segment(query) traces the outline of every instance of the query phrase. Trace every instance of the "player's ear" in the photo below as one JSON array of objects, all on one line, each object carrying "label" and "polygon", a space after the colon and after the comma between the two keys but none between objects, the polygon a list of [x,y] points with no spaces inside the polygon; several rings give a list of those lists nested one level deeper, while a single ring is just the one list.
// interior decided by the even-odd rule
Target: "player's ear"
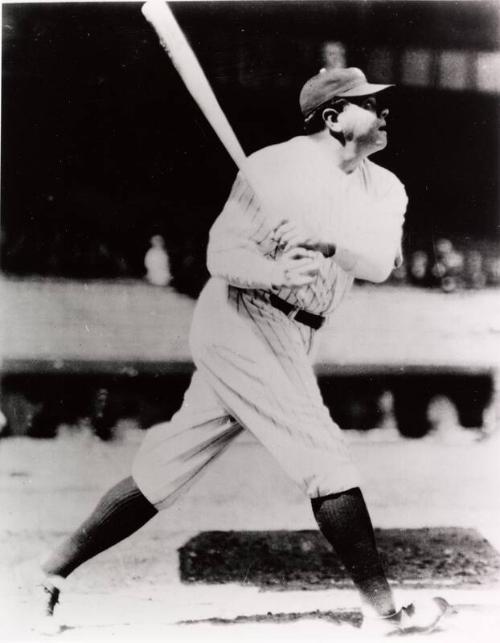
[{"label": "player's ear", "polygon": [[337,121],[338,113],[335,109],[330,107],[324,109],[322,113],[322,117],[323,121],[328,129],[334,132],[341,132],[341,127]]}]

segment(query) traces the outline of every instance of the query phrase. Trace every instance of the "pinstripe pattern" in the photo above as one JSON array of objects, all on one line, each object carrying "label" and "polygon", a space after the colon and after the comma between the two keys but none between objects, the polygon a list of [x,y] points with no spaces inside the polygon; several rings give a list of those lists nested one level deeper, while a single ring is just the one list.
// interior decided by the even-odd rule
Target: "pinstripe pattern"
[{"label": "pinstripe pattern", "polygon": [[[260,203],[243,175],[237,176],[226,205],[211,230],[207,261],[212,276],[197,302],[190,335],[191,350],[197,369],[181,408],[169,422],[150,429],[134,464],[134,478],[146,497],[160,508],[171,504],[226,448],[243,429],[250,430],[308,496],[317,497],[359,486],[359,478],[344,444],[341,432],[324,405],[311,363],[314,330],[289,318],[269,304],[274,262],[281,251],[273,238],[273,229],[283,218],[312,224],[319,236],[334,238],[348,228],[353,236],[365,226],[373,225],[376,233],[380,227],[381,246],[388,238],[389,258],[393,260],[399,240],[404,193],[391,174],[366,162],[352,175],[346,176],[324,158],[306,137],[299,137],[287,143],[261,151],[249,159],[248,175],[258,180]],[[320,272],[314,283],[298,289],[278,288],[273,292],[294,305],[317,314],[329,315],[339,304],[352,285],[354,274],[341,268],[334,259],[321,257]]]},{"label": "pinstripe pattern", "polygon": [[[252,253],[256,251],[264,258],[274,260],[279,256],[280,250],[272,237],[273,227],[269,223],[276,223],[266,215],[249,185],[242,175],[238,174],[225,208],[212,230],[210,253],[228,253],[228,272],[234,272],[235,267],[231,250],[244,248]],[[316,314],[328,314],[336,307],[352,284],[353,276],[342,270],[333,259],[321,257],[321,267],[318,277],[313,284],[294,290],[283,287],[274,289],[275,294],[295,305]],[[249,287],[245,279],[250,271],[246,271],[236,282],[240,287]]]},{"label": "pinstripe pattern", "polygon": [[359,479],[345,447],[339,427],[333,422],[322,400],[310,359],[314,331],[292,321],[268,304],[258,291],[247,291],[228,286],[221,280],[211,279],[205,288],[197,304],[191,332],[191,348],[197,369],[181,408],[170,421],[150,429],[134,463],[133,475],[144,495],[159,508],[167,507],[188,488],[200,473],[219,456],[243,429],[249,429],[308,496],[315,497],[347,489],[359,484]]},{"label": "pinstripe pattern", "polygon": [[[271,290],[271,265],[281,252],[273,238],[273,230],[281,220],[286,219],[302,224],[316,232],[320,237],[350,244],[353,239],[361,239],[366,231],[370,231],[370,246],[385,247],[390,263],[394,261],[399,248],[406,197],[403,187],[396,177],[386,170],[367,160],[363,161],[357,170],[350,175],[342,173],[308,137],[297,137],[288,142],[261,150],[249,158],[247,172],[259,189],[258,198],[243,175],[238,173],[225,207],[211,229],[208,253],[208,266],[212,275],[223,278],[231,284],[243,288]],[[317,314],[330,315],[338,305],[353,284],[354,270],[344,270],[334,258],[326,258],[318,254],[321,263],[319,274],[313,283],[297,289],[283,287],[273,289],[276,294],[293,305]]]}]

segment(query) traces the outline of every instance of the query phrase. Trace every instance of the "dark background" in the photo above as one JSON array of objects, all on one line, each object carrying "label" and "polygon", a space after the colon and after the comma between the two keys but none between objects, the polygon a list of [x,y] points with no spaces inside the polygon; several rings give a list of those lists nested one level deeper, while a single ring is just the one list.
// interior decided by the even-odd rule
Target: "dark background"
[{"label": "dark background", "polygon": [[[142,276],[144,254],[152,232],[164,234],[178,288],[195,294],[205,278],[204,256],[207,232],[227,196],[236,169],[181,82],[140,11],[141,3],[3,4],[2,149],[2,267],[5,273],[82,277]],[[303,83],[322,66],[320,51],[324,40],[340,40],[346,44],[348,65],[366,68],[373,48],[383,45],[399,52],[408,47],[492,51],[498,48],[498,9],[491,2],[277,2],[173,3],[173,10],[191,42],[246,153],[302,132],[297,96]],[[390,145],[374,159],[394,171],[406,185],[410,198],[406,236],[406,249],[429,245],[442,234],[454,239],[499,240],[498,157],[499,95],[471,90],[445,90],[435,86],[413,88],[403,85],[391,92]],[[401,74],[397,57],[393,69],[396,82]]]}]

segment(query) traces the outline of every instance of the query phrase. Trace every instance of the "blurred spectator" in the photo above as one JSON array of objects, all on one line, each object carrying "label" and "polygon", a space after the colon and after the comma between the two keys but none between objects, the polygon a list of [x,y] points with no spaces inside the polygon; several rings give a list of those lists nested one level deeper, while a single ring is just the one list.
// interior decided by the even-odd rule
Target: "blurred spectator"
[{"label": "blurred spectator", "polygon": [[500,286],[500,257],[489,257],[484,260],[484,271],[486,274],[487,285]]},{"label": "blurred spectator", "polygon": [[169,285],[171,281],[170,264],[163,237],[160,235],[154,235],[150,240],[151,245],[145,255],[144,262],[147,272],[146,277],[147,281],[153,285],[158,286],[165,286]]},{"label": "blurred spectator", "polygon": [[455,404],[446,395],[439,395],[431,398],[427,411],[427,416],[431,427],[425,438],[449,444],[468,444],[478,440],[483,436],[478,429],[469,429],[465,428],[460,425],[459,416]]},{"label": "blurred spectator", "polygon": [[466,287],[473,289],[479,289],[485,287],[487,280],[486,274],[483,269],[483,259],[481,253],[474,250],[472,250],[467,252],[465,256],[464,275],[465,283]]},{"label": "blurred spectator", "polygon": [[450,240],[442,238],[437,241],[435,249],[435,261],[431,268],[431,275],[433,283],[445,292],[453,292],[463,286],[463,278],[462,274],[464,265],[464,259],[461,253],[457,252]]},{"label": "blurred spectator", "polygon": [[7,434],[8,430],[7,427],[8,423],[6,417],[0,409],[0,437],[2,437]]},{"label": "blurred spectator", "polygon": [[427,253],[421,249],[413,253],[410,258],[410,263],[408,273],[409,282],[414,285],[421,286],[429,286],[429,259]]},{"label": "blurred spectator", "polygon": [[186,239],[182,244],[176,247],[175,252],[172,256],[172,267],[174,278],[173,287],[180,293],[186,294],[191,297],[197,297],[207,279],[208,275],[206,267],[206,244],[190,239]]},{"label": "blurred spectator", "polygon": [[346,49],[343,43],[338,41],[326,41],[322,46],[322,60],[324,68],[328,69],[343,68],[346,66]]},{"label": "blurred spectator", "polygon": [[109,249],[103,241],[99,239],[90,241],[87,252],[86,262],[90,271],[94,275],[99,276],[107,274],[113,274],[115,271],[115,265]]},{"label": "blurred spectator", "polygon": [[104,441],[109,440],[113,438],[113,430],[118,418],[112,407],[110,396],[110,391],[105,387],[100,387],[95,393],[91,402],[91,414],[89,419],[94,431],[95,435]]},{"label": "blurred spectator", "polygon": [[395,267],[391,275],[391,280],[399,284],[402,284],[406,282],[408,278],[408,272],[406,264],[405,264],[404,260],[396,267]]}]

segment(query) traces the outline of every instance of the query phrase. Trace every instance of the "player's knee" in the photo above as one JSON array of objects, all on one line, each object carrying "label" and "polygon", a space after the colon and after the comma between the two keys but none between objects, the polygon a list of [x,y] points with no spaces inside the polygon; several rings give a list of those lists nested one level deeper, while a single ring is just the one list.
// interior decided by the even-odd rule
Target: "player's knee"
[{"label": "player's knee", "polygon": [[132,462],[131,471],[131,475],[138,487],[142,488],[149,480],[154,479],[161,474],[162,463],[158,461],[159,456],[164,450],[164,443],[167,438],[168,428],[171,422],[163,422],[155,425],[148,429],[145,437]]}]

